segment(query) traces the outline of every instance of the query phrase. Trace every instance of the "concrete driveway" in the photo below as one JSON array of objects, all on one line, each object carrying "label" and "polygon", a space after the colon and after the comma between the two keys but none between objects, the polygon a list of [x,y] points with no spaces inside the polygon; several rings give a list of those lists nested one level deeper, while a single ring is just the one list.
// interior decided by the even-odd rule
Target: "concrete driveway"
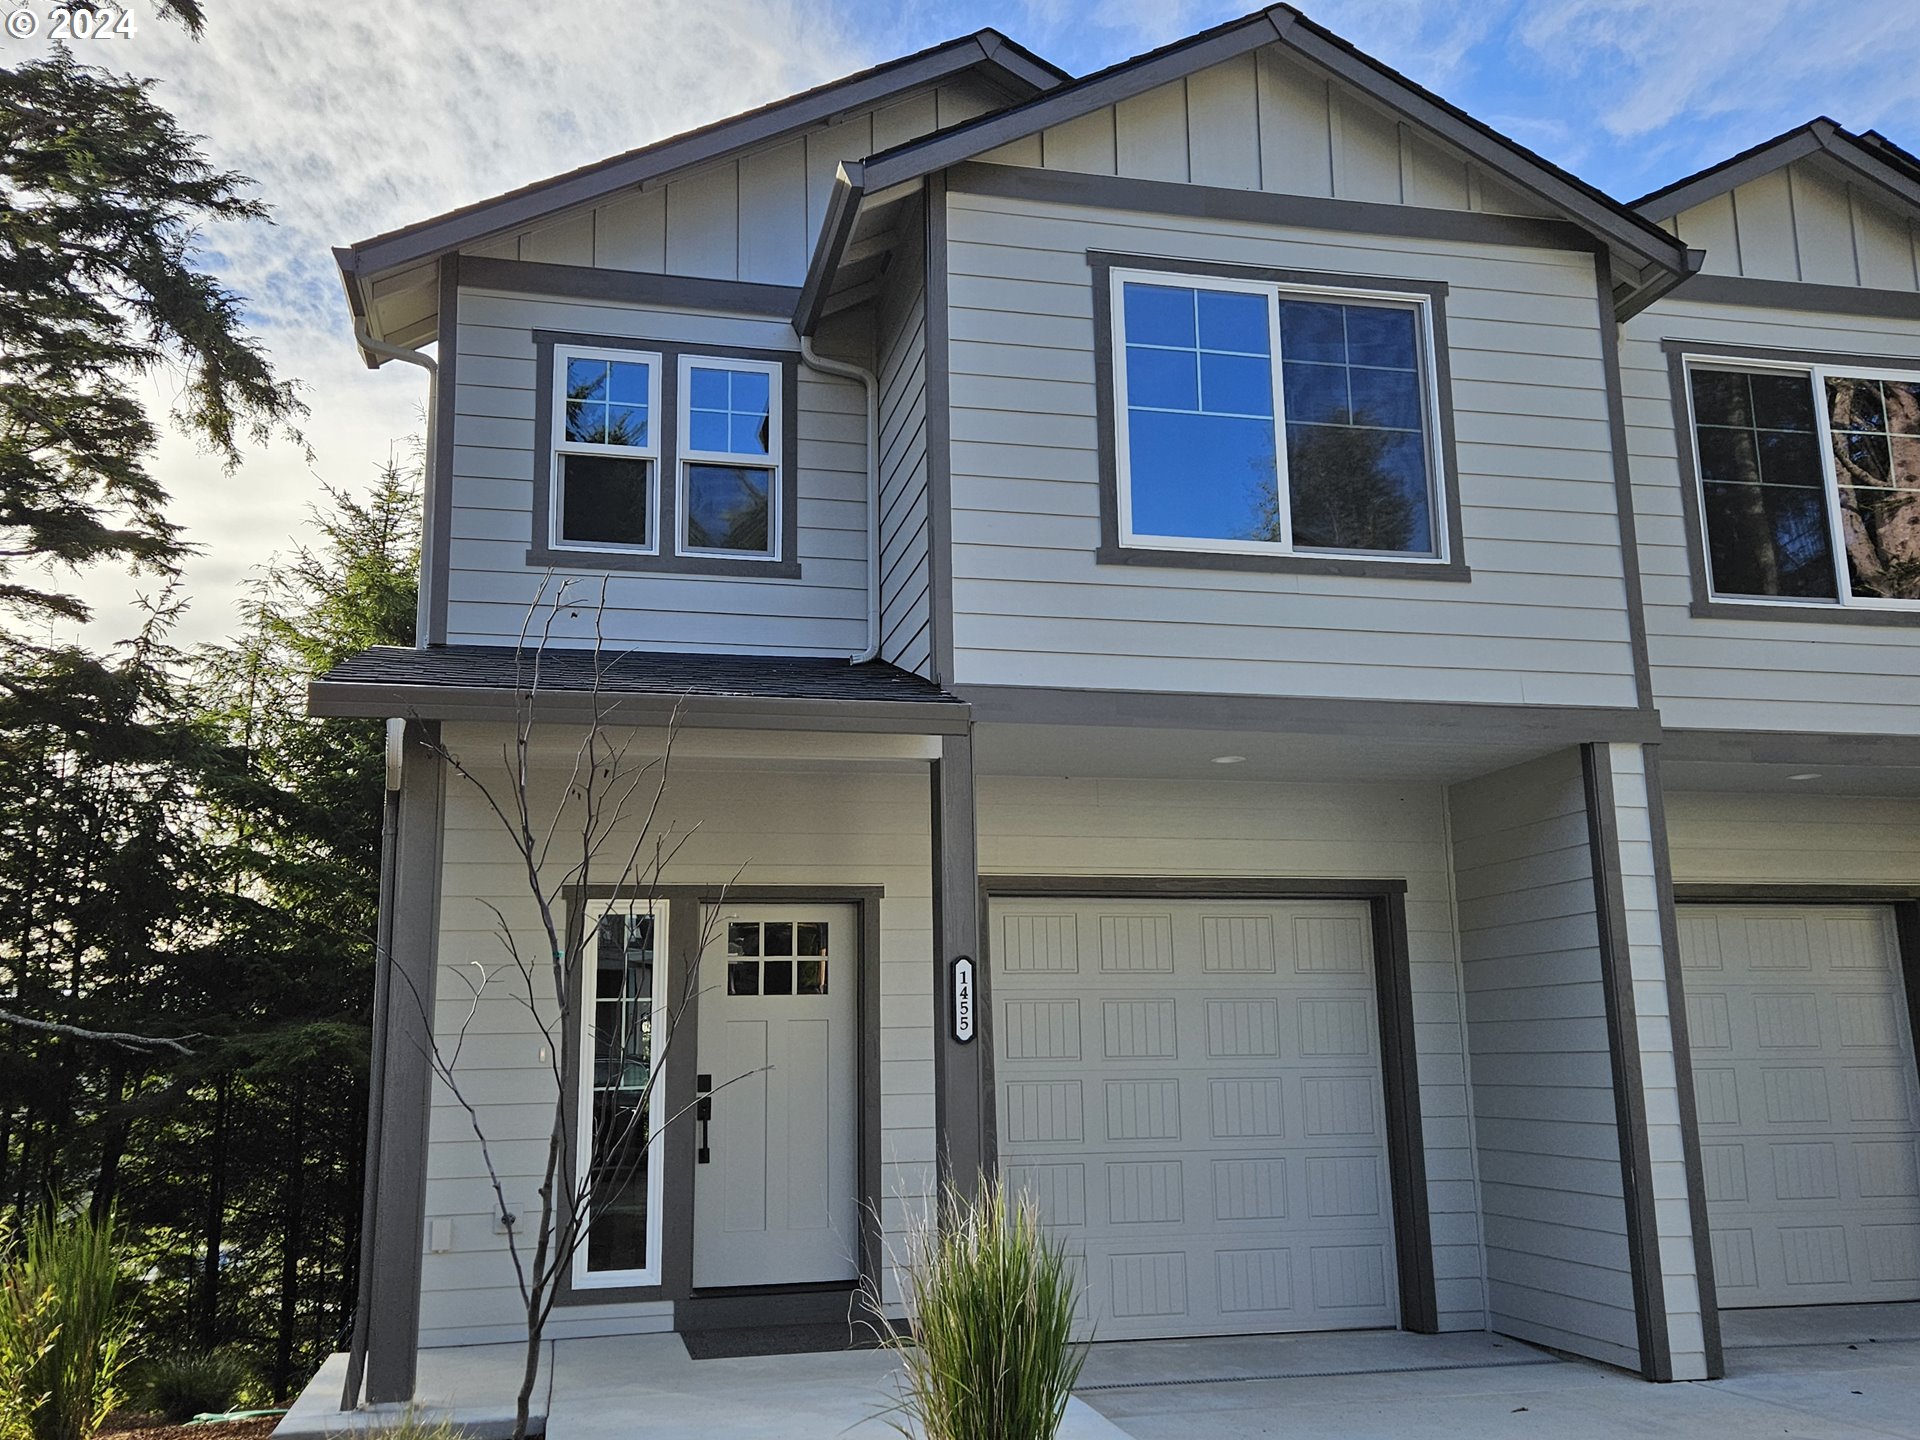
[{"label": "concrete driveway", "polygon": [[1412,1437],[1469,1437],[1473,1440],[1616,1440],[1620,1437],[1803,1437],[1830,1440],[1920,1436],[1920,1305],[1738,1313],[1727,1316],[1728,1378],[1709,1383],[1653,1385],[1598,1365],[1559,1359],[1515,1342],[1485,1335],[1421,1337],[1379,1333],[1272,1339],[1100,1346],[1091,1360],[1081,1396],[1135,1440],[1320,1440],[1408,1440]]}]

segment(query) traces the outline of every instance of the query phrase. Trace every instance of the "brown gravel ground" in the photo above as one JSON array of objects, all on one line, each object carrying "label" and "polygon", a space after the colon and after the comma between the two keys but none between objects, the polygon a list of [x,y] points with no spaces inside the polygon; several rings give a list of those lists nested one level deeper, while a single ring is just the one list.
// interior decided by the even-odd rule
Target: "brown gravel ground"
[{"label": "brown gravel ground", "polygon": [[196,1425],[167,1425],[154,1416],[121,1413],[111,1417],[100,1433],[111,1440],[267,1440],[279,1417]]}]

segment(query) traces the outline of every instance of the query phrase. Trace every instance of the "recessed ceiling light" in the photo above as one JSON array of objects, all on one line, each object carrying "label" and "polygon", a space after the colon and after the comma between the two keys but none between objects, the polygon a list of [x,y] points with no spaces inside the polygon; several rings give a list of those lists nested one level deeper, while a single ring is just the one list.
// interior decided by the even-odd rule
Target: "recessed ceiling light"
[{"label": "recessed ceiling light", "polygon": [[1213,757],[1212,763],[1219,765],[1227,765],[1243,763],[1247,757],[1240,755],[1222,755]]},{"label": "recessed ceiling light", "polygon": [[1806,772],[1789,775],[1787,779],[1793,782],[1804,782],[1820,779],[1821,775],[1817,772]]}]

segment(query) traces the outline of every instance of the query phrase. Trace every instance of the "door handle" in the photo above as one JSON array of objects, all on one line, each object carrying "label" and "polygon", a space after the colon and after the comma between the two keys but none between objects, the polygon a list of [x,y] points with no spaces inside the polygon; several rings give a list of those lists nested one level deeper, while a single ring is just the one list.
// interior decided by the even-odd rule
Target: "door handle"
[{"label": "door handle", "polygon": [[712,1078],[710,1074],[699,1074],[696,1078],[697,1097],[695,1111],[695,1118],[700,1127],[700,1133],[696,1162],[702,1165],[710,1163],[711,1156],[709,1131],[712,1109]]}]

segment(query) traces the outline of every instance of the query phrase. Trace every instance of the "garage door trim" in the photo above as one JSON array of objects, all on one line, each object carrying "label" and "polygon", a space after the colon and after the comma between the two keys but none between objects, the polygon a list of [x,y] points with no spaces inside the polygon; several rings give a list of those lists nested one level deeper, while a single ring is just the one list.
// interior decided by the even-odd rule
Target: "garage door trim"
[{"label": "garage door trim", "polygon": [[1234,877],[1120,877],[984,875],[980,881],[981,991],[978,1009],[986,1038],[983,1106],[988,1117],[986,1157],[989,1168],[998,1169],[998,1139],[994,1108],[992,961],[986,910],[990,901],[1022,898],[1280,900],[1348,899],[1367,902],[1371,919],[1391,1202],[1402,1329],[1418,1333],[1438,1333],[1438,1317],[1419,1094],[1405,905],[1406,881],[1399,879],[1254,879]]}]

